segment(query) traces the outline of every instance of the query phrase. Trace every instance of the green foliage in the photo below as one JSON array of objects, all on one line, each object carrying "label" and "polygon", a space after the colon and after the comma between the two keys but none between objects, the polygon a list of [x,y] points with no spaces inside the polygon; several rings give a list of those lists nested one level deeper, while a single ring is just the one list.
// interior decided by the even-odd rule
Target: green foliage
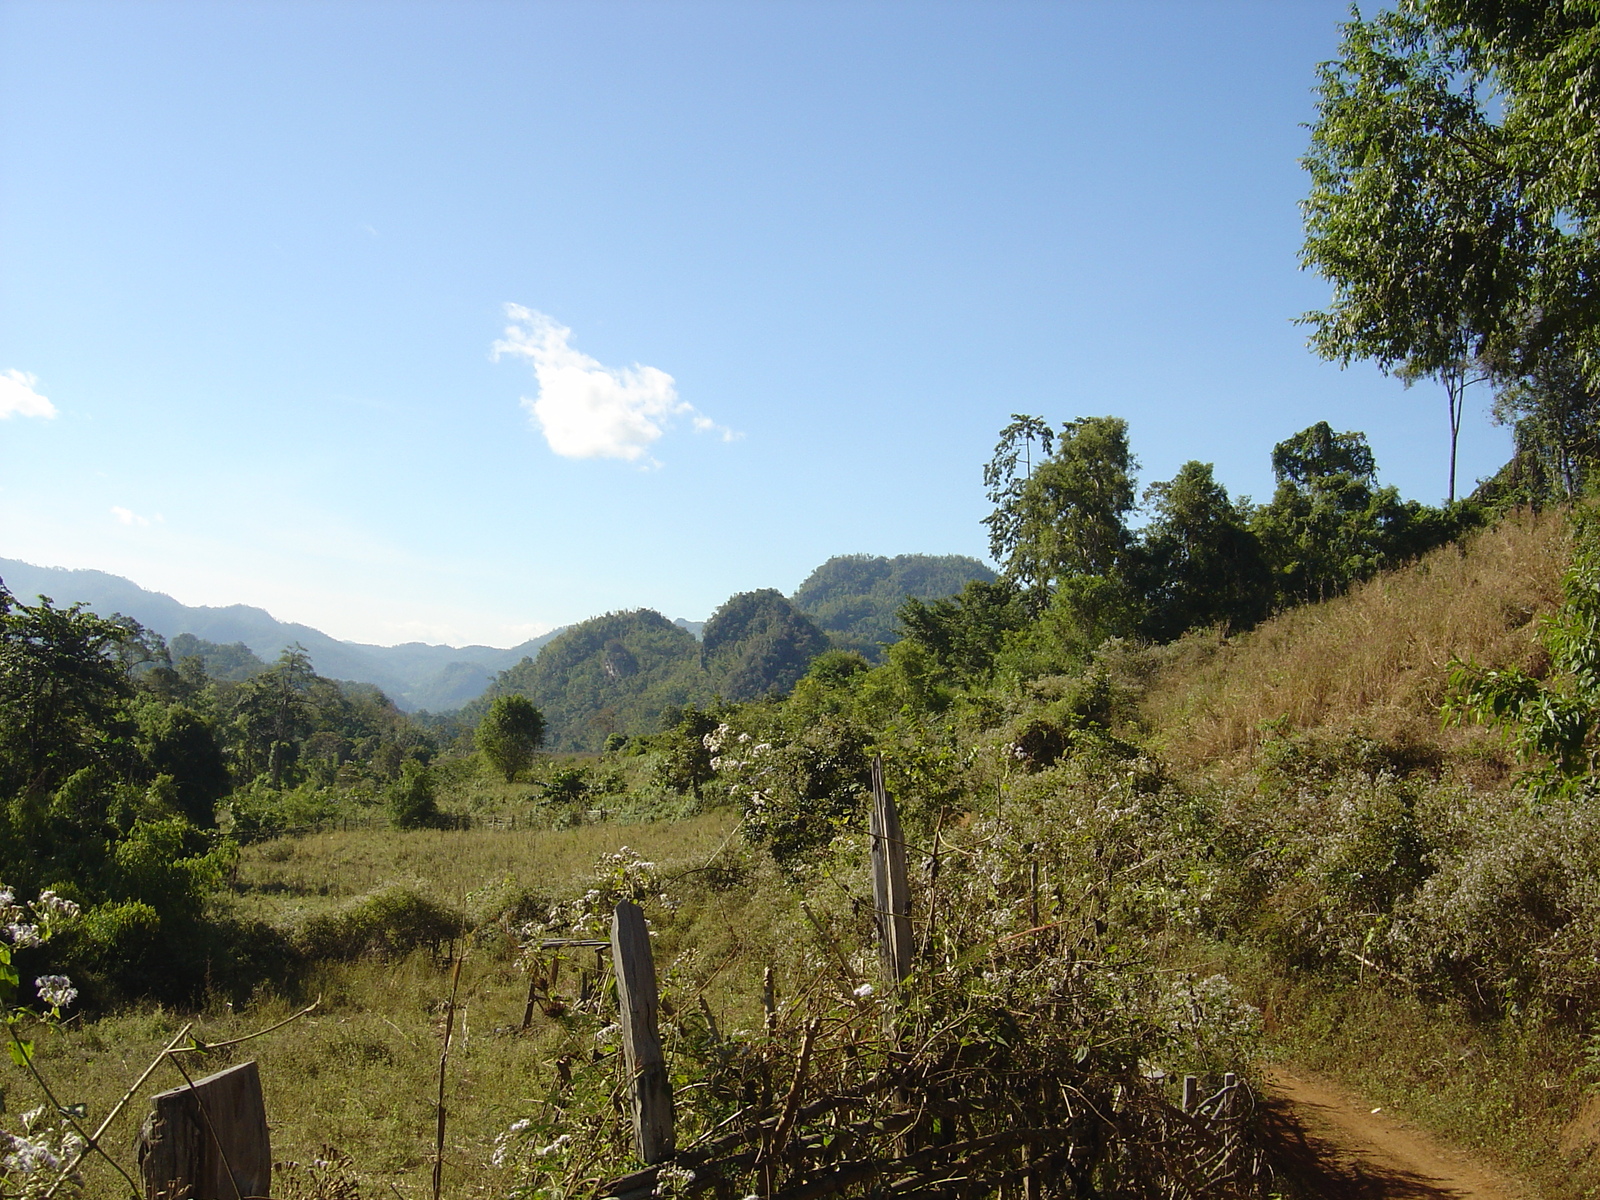
[{"label": "green foliage", "polygon": [[109,770],[126,769],[131,761],[132,727],[122,707],[133,692],[125,663],[119,657],[122,648],[142,632],[135,623],[120,618],[104,619],[75,604],[59,610],[44,596],[36,607],[18,604],[0,584],[0,794],[24,793],[35,797],[48,793],[77,771],[94,765]]},{"label": "green foliage", "polygon": [[870,762],[867,731],[848,719],[825,715],[794,731],[772,732],[771,740],[763,740],[759,733],[721,725],[706,738],[707,748],[718,757],[717,772],[729,780],[728,792],[743,809],[746,837],[765,845],[778,862],[792,868],[828,845],[858,810],[867,787]]},{"label": "green foliage", "polygon": [[987,678],[1008,635],[1027,627],[1030,618],[1019,587],[1007,580],[990,582],[970,581],[957,596],[925,603],[914,598],[907,601],[898,612],[906,637],[930,657],[938,676],[946,680],[981,681]]},{"label": "green foliage", "polygon": [[[1002,564],[1005,577],[1018,585],[1037,611],[1063,580],[1078,576],[1121,577],[1131,536],[1125,520],[1135,507],[1134,473],[1138,466],[1129,448],[1126,422],[1116,417],[1084,418],[1066,422],[1055,436],[1040,418],[1017,415],[1003,431],[994,456],[983,473],[989,499],[996,509],[985,521],[990,531],[991,555]],[[1042,453],[1037,465],[1032,461],[1031,446],[1039,440]]]},{"label": "green foliage", "polygon": [[540,787],[540,795],[543,802],[564,807],[577,807],[588,795],[592,789],[589,770],[583,767],[560,767],[552,769]]},{"label": "green foliage", "polygon": [[706,787],[717,777],[712,762],[714,755],[706,739],[720,726],[721,718],[717,710],[703,710],[692,705],[673,714],[670,727],[650,741],[660,754],[655,768],[655,782],[686,797],[692,795],[696,800],[704,799]]},{"label": "green foliage", "polygon": [[391,785],[388,798],[388,810],[391,823],[398,829],[436,828],[442,824],[442,815],[438,808],[434,777],[428,767],[415,762],[408,762],[403,765],[401,778]]},{"label": "green foliage", "polygon": [[1334,433],[1326,422],[1320,422],[1274,447],[1273,462],[1279,485],[1271,503],[1253,514],[1250,527],[1263,545],[1280,597],[1293,603],[1324,599],[1457,536],[1476,522],[1476,510],[1462,505],[1443,511],[1400,499],[1397,489],[1375,485],[1376,465],[1363,433]]},{"label": "green foliage", "polygon": [[1331,307],[1305,316],[1315,328],[1311,345],[1328,359],[1370,359],[1409,378],[1435,376],[1446,386],[1450,420],[1450,499],[1455,496],[1455,448],[1465,389],[1479,371],[1474,362],[1508,353],[1542,258],[1563,239],[1559,227],[1530,202],[1520,181],[1505,169],[1509,131],[1489,112],[1487,82],[1462,44],[1411,6],[1346,23],[1339,59],[1322,67],[1319,113],[1305,165],[1312,177],[1312,193],[1304,204],[1307,237],[1301,260],[1327,277],[1336,289]]},{"label": "green foliage", "polygon": [[892,558],[864,555],[844,555],[831,558],[812,572],[791,597],[793,605],[812,619],[837,646],[857,651],[872,661],[882,661],[883,647],[902,636],[896,612],[906,600],[932,601],[957,594],[970,581],[993,582],[994,573],[977,560],[963,556],[900,555]]},{"label": "green foliage", "polygon": [[192,634],[182,633],[173,638],[169,646],[172,659],[181,665],[190,659],[194,660],[201,676],[223,682],[242,682],[268,669],[268,665],[242,642],[221,645],[199,638]]},{"label": "green foliage", "polygon": [[302,742],[315,730],[313,690],[319,682],[302,647],[286,648],[274,666],[252,677],[235,690],[231,707],[233,746],[246,776],[266,775],[274,788],[286,783],[297,763]]},{"label": "green foliage", "polygon": [[1231,502],[1225,489],[1214,480],[1212,465],[1191,461],[1170,482],[1151,484],[1143,496],[1153,515],[1141,536],[1137,572],[1146,610],[1139,632],[1158,641],[1168,641],[1191,629],[1221,625],[1233,631],[1250,628],[1268,614],[1273,596],[1270,570],[1261,541],[1250,528],[1251,507]]},{"label": "green foliage", "polygon": [[1496,422],[1512,426],[1516,453],[1491,492],[1491,498],[1500,505],[1528,504],[1537,507],[1552,503],[1574,501],[1591,485],[1596,465],[1600,463],[1600,387],[1595,387],[1572,352],[1545,350],[1521,377],[1514,378],[1499,390],[1494,410]]},{"label": "green foliage", "polygon": [[231,780],[221,748],[209,724],[195,711],[180,704],[162,705],[145,702],[136,709],[150,770],[173,779],[176,804],[191,823],[200,828],[209,829],[216,825],[216,805],[231,789]]},{"label": "green foliage", "polygon": [[510,783],[531,765],[545,732],[544,717],[525,696],[514,693],[495,697],[478,726],[475,735],[475,743],[490,765]]},{"label": "green foliage", "polygon": [[838,687],[843,686],[870,669],[870,663],[864,654],[856,651],[836,649],[826,651],[813,660],[808,669],[806,678],[826,687]]},{"label": "green foliage", "polygon": [[367,955],[386,957],[403,956],[424,945],[435,950],[464,933],[462,917],[409,887],[393,886],[360,898],[336,913],[315,915],[302,925],[294,939],[297,952],[309,960],[348,960]]},{"label": "green foliage", "polygon": [[739,702],[787,692],[805,673],[813,660],[829,648],[828,637],[773,588],[736,594],[716,610],[702,630],[702,650],[707,673],[718,694],[728,701]]},{"label": "green foliage", "polygon": [[1600,512],[1591,506],[1575,510],[1572,560],[1563,581],[1564,603],[1545,629],[1544,642],[1550,656],[1552,677],[1545,681],[1518,669],[1493,670],[1458,662],[1452,664],[1450,679],[1451,698],[1445,709],[1448,719],[1481,721],[1503,730],[1523,760],[1533,765],[1526,780],[1535,796],[1593,795],[1600,742],[1596,731],[1600,724]]}]

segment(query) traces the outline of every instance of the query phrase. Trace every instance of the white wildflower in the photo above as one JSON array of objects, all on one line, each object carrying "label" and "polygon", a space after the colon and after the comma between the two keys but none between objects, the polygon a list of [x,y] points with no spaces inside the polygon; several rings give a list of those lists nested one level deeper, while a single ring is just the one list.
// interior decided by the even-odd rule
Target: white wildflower
[{"label": "white wildflower", "polygon": [[62,975],[47,975],[36,978],[35,985],[40,999],[54,1009],[64,1008],[72,1004],[79,994],[69,977]]},{"label": "white wildflower", "polygon": [[863,999],[869,997],[874,994],[874,988],[872,984],[868,983],[864,983],[854,989],[853,994],[857,999]]},{"label": "white wildflower", "polygon": [[573,1134],[567,1133],[559,1136],[551,1143],[545,1146],[536,1148],[534,1152],[536,1156],[542,1157],[559,1152],[567,1147],[573,1141]]},{"label": "white wildflower", "polygon": [[60,1169],[60,1160],[45,1143],[33,1141],[12,1135],[9,1153],[3,1158],[3,1164],[8,1171],[23,1175],[29,1175],[44,1171],[54,1173]]},{"label": "white wildflower", "polygon": [[40,917],[47,919],[53,918],[68,919],[75,918],[80,915],[79,905],[58,895],[52,890],[45,890],[31,906]]},{"label": "white wildflower", "polygon": [[41,941],[39,933],[39,927],[35,924],[17,921],[10,924],[6,927],[6,933],[9,940],[15,948],[23,949],[39,945]]}]

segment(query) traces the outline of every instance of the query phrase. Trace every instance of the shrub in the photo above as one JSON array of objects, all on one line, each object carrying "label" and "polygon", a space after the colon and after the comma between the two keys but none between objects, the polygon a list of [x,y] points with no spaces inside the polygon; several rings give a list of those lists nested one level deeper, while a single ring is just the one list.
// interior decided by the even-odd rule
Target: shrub
[{"label": "shrub", "polygon": [[444,815],[439,811],[432,772],[429,768],[415,762],[405,762],[402,767],[400,778],[389,788],[388,809],[391,822],[397,829],[408,830],[442,827],[445,823]]},{"label": "shrub", "polygon": [[395,885],[360,898],[336,913],[313,915],[293,937],[297,951],[308,960],[351,960],[370,953],[384,957],[401,956],[424,945],[436,953],[441,944],[462,935],[464,923],[460,915],[409,888]]}]

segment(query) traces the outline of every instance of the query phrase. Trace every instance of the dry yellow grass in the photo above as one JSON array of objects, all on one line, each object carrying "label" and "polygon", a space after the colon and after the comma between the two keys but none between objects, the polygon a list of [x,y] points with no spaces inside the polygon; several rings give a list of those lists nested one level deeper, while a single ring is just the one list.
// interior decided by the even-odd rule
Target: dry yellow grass
[{"label": "dry yellow grass", "polygon": [[1541,658],[1538,617],[1555,610],[1568,551],[1567,523],[1564,513],[1516,514],[1458,547],[1445,547],[1404,568],[1371,581],[1334,600],[1292,610],[1239,637],[1194,636],[1179,644],[1149,687],[1143,713],[1164,751],[1180,765],[1216,767],[1244,761],[1263,736],[1266,722],[1299,731],[1330,727],[1354,729],[1387,739],[1445,739],[1457,747],[1484,736],[1477,729],[1440,734],[1438,710],[1445,693],[1449,663],[1458,657],[1488,665],[1537,667]]}]

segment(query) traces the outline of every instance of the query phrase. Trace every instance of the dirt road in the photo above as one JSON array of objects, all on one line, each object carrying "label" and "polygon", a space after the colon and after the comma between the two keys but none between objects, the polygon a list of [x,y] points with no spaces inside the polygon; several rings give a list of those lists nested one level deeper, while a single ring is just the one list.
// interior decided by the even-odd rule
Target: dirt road
[{"label": "dirt road", "polygon": [[1283,1167],[1306,1191],[1328,1200],[1534,1200],[1534,1194],[1502,1175],[1440,1144],[1434,1138],[1362,1100],[1330,1081],[1304,1072],[1273,1068],[1264,1082],[1272,1117],[1285,1152]]}]

